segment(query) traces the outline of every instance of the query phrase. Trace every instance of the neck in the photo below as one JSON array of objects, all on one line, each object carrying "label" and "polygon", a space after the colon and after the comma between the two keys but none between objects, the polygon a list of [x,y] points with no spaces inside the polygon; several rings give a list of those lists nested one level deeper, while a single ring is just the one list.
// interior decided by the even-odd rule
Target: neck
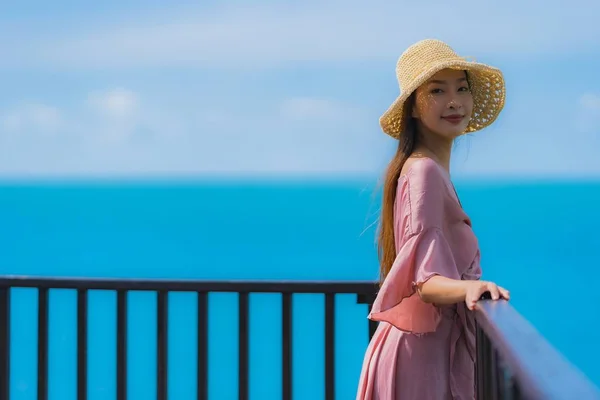
[{"label": "neck", "polygon": [[425,134],[420,133],[414,153],[419,153],[424,156],[430,157],[440,164],[449,174],[450,172],[450,163],[453,140],[439,136],[430,132]]}]

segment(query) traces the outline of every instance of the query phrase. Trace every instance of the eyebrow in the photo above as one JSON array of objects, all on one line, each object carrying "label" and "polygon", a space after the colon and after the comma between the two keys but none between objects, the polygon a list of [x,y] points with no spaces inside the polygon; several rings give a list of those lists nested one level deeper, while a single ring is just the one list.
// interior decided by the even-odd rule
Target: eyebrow
[{"label": "eyebrow", "polygon": [[[432,80],[428,82],[431,84],[433,83],[438,84],[447,84],[447,81],[443,80]],[[464,77],[463,77],[456,80],[458,82],[467,82],[467,79]]]}]

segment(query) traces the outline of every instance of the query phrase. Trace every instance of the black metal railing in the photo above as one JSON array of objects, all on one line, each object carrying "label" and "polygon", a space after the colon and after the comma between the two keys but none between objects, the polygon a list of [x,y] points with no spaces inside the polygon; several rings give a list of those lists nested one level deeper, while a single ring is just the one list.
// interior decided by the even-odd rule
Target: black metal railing
[{"label": "black metal railing", "polygon": [[493,301],[487,297],[479,301],[475,314],[476,322],[477,358],[476,362],[477,376],[477,399],[482,400],[518,400],[522,399],[533,400],[600,400],[600,391],[578,369],[573,366],[557,351],[505,300]]},{"label": "black metal railing", "polygon": [[[197,292],[198,319],[197,324],[197,399],[208,400],[208,294],[215,292],[237,293],[239,310],[238,363],[238,399],[248,400],[249,326],[249,294],[254,293],[280,293],[282,305],[282,394],[281,399],[292,399],[292,307],[294,294],[324,294],[325,324],[325,400],[335,399],[335,374],[334,353],[336,294],[356,294],[358,303],[372,305],[377,288],[377,282],[229,281],[155,280],[21,277],[0,277],[0,400],[10,400],[10,352],[11,288],[37,288],[38,294],[37,399],[44,400],[48,399],[48,356],[49,290],[54,289],[73,289],[77,291],[77,400],[87,400],[88,295],[91,290],[111,290],[117,293],[116,399],[123,400],[127,399],[127,337],[128,295],[129,291],[152,291],[157,293],[157,371],[157,400],[167,400],[168,316],[169,292]],[[484,296],[475,311],[477,343],[477,399],[482,400],[509,399],[544,400],[548,399],[567,400],[575,399],[582,400],[600,399],[598,389],[560,355],[508,302],[487,300]],[[374,332],[377,324],[371,321],[368,325],[369,338]]]},{"label": "black metal railing", "polygon": [[[36,288],[38,292],[37,400],[48,400],[48,355],[49,289],[73,289],[77,291],[77,400],[86,400],[88,379],[87,366],[88,294],[90,290],[111,290],[117,292],[117,347],[116,400],[127,400],[127,296],[129,291],[152,291],[157,293],[157,400],[167,400],[168,314],[168,292],[197,292],[198,319],[197,334],[197,399],[208,400],[208,335],[208,293],[221,292],[237,293],[239,310],[238,395],[240,400],[248,400],[249,312],[249,293],[280,293],[282,297],[282,399],[292,399],[292,306],[294,294],[323,294],[325,311],[325,399],[331,400],[335,398],[334,372],[335,296],[339,294],[356,294],[358,303],[367,304],[369,309],[377,289],[377,282],[357,282],[241,281],[148,280],[130,279],[49,278],[9,276],[0,278],[0,400],[10,400],[10,298],[11,288]],[[368,323],[369,338],[373,334],[376,324],[372,322]]]}]

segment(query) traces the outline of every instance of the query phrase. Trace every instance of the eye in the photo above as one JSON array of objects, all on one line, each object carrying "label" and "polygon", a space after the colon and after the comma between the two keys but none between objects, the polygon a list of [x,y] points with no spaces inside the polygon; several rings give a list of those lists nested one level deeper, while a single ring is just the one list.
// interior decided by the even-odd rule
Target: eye
[{"label": "eye", "polygon": [[431,94],[435,94],[442,93],[442,89],[438,88],[435,88],[430,91]]},{"label": "eye", "polygon": [[464,86],[464,87],[459,88],[459,91],[465,92],[469,92],[470,90],[468,86]]}]

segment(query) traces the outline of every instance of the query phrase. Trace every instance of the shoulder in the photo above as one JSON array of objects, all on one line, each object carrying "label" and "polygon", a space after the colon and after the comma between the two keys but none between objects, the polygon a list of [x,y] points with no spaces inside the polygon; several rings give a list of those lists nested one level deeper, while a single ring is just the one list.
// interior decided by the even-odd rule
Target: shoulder
[{"label": "shoulder", "polygon": [[402,181],[399,187],[400,202],[404,205],[404,216],[410,223],[411,231],[416,232],[432,227],[442,227],[444,222],[445,206],[448,191],[443,169],[434,160],[427,158],[410,159],[410,163],[404,167],[405,173],[400,178]]},{"label": "shoulder", "polygon": [[436,162],[429,158],[423,157],[421,158],[412,158],[407,160],[404,169],[404,178],[409,182],[410,190],[434,192],[439,192],[441,195],[446,189],[446,177],[442,168]]}]

